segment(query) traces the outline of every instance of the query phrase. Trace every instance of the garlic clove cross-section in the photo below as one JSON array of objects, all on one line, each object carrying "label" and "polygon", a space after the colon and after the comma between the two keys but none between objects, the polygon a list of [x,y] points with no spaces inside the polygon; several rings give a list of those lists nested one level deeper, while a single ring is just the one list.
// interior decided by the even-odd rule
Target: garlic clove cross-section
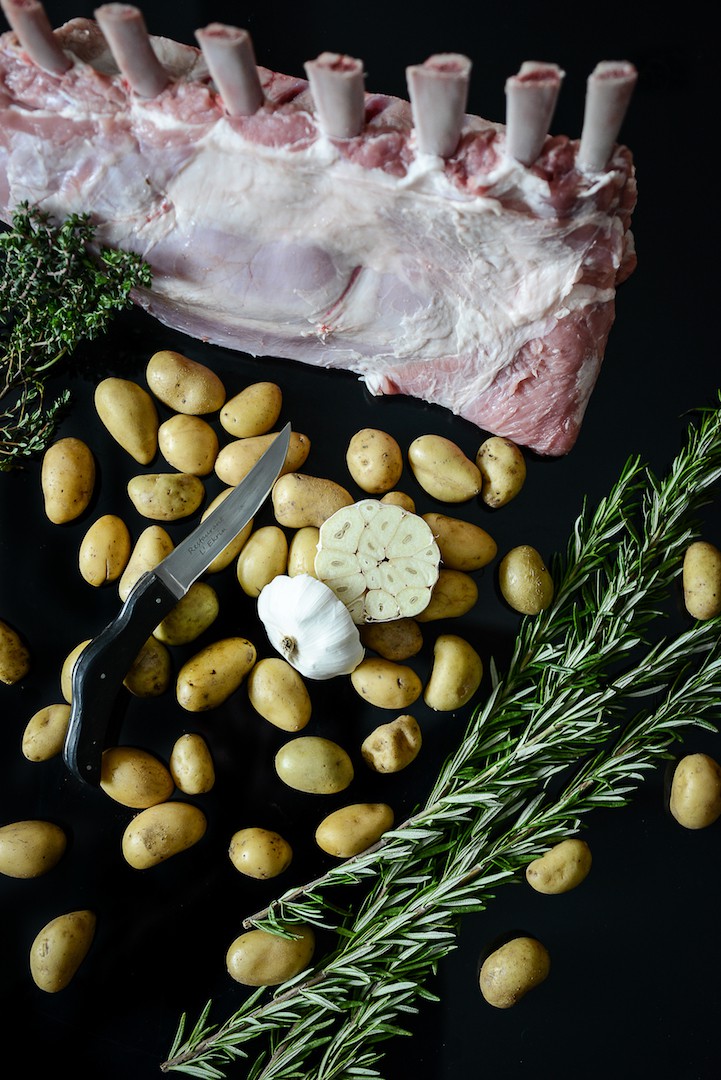
[{"label": "garlic clove cross-section", "polygon": [[439,575],[440,551],[429,526],[421,517],[398,506],[368,498],[338,510],[321,525],[314,566],[316,577],[329,586],[347,608],[356,624],[387,621],[416,615],[426,608]]}]

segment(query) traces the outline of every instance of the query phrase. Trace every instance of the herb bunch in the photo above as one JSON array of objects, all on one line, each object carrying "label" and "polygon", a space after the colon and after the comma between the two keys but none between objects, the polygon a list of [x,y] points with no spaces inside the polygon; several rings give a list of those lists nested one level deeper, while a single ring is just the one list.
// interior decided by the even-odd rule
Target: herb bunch
[{"label": "herb bunch", "polygon": [[106,331],[115,313],[130,306],[132,288],[150,285],[150,269],[137,254],[105,248],[91,254],[95,229],[87,214],[74,214],[56,226],[46,213],[23,202],[14,213],[11,227],[0,233],[0,472],[18,467],[23,458],[44,451],[70,398],[66,390],[51,401],[46,401],[46,379],[51,369],[63,358],[72,354],[82,341],[94,339]]},{"label": "herb bunch", "polygon": [[[246,1074],[249,1080],[377,1077],[383,1041],[403,1032],[403,1016],[417,1011],[421,1000],[434,997],[426,985],[441,959],[454,947],[461,914],[485,909],[500,884],[516,880],[524,866],[556,842],[579,831],[583,819],[593,808],[625,806],[641,781],[690,725],[712,729],[721,693],[721,619],[696,623],[674,638],[651,641],[687,546],[699,532],[698,514],[721,475],[721,409],[705,410],[663,481],[632,459],[611,491],[591,515],[584,506],[565,554],[554,561],[555,599],[543,615],[522,621],[510,667],[502,679],[495,671],[489,699],[473,715],[461,744],[445,765],[424,807],[369,851],[334,868],[314,882],[286,894],[245,923],[288,935],[294,923],[308,923],[334,931],[338,944],[319,964],[271,993],[259,989],[220,1027],[210,1022],[211,1001],[188,1034],[184,1016],[163,1070],[210,1078],[223,1077],[223,1066],[249,1056],[249,1042],[264,1039]],[[334,903],[333,888],[366,883],[366,893],[353,912]]]}]

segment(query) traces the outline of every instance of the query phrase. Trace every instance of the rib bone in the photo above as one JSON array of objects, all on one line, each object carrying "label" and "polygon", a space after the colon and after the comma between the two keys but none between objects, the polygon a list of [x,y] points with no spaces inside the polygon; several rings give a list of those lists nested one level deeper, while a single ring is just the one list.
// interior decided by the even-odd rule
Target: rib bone
[{"label": "rib bone", "polygon": [[264,103],[264,95],[258,74],[252,42],[249,34],[244,30],[218,23],[212,23],[202,29],[198,29],[195,35],[204,55],[211,75],[222,98],[228,113],[232,116],[248,116],[254,114]]},{"label": "rib bone", "polygon": [[170,80],[152,49],[142,14],[135,6],[118,3],[108,3],[95,10],[95,16],[121,72],[137,95],[149,98],[157,96],[164,90]]},{"label": "rib bone", "polygon": [[437,54],[427,59],[422,65],[413,65],[406,69],[407,83],[416,133],[417,152],[448,158],[454,153],[459,141],[466,109],[471,62],[467,57],[457,54]]},{"label": "rib bone", "polygon": [[344,139],[356,137],[363,129],[365,114],[364,78],[361,60],[329,52],[324,52],[304,65],[315,104],[318,122],[323,133],[332,138]]},{"label": "rib bone", "polygon": [[72,62],[55,39],[52,28],[42,4],[37,0],[0,0],[0,5],[9,24],[19,40],[21,46],[38,66],[54,74],[63,74],[72,66]]},{"label": "rib bone", "polygon": [[517,75],[510,77],[506,83],[507,110],[506,123],[507,132],[506,153],[526,166],[530,166],[538,158],[549,130],[564,73],[557,65],[531,61],[523,63]]},{"label": "rib bone", "polygon": [[627,62],[612,62],[606,61],[598,64],[588,79],[585,112],[578,157],[579,167],[590,172],[599,172],[604,170],[607,164],[627,110],[637,79],[637,72],[634,66]]}]

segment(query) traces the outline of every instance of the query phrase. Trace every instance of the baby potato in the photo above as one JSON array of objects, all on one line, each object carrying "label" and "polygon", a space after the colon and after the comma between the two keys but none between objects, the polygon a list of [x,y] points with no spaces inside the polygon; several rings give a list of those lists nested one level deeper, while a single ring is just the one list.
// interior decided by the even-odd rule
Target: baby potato
[{"label": "baby potato", "polygon": [[354,771],[351,759],[345,750],[333,741],[317,736],[300,736],[284,744],[275,756],[275,765],[276,771],[281,780],[293,789],[313,794],[335,794],[347,788],[353,779]]},{"label": "baby potato", "polygon": [[[251,519],[240,531],[215,557],[207,568],[206,573],[216,573],[230,565],[237,557],[252,531],[255,519]],[[201,521],[205,521],[218,505],[228,497],[234,489],[230,487],[220,492],[211,502],[201,516]]]},{"label": "baby potato", "polygon": [[[278,432],[273,433],[235,440],[220,448],[215,464],[215,473],[221,481],[235,487],[249,472],[275,440]],[[311,444],[307,436],[295,431],[291,431],[288,450],[280,475],[295,471],[303,466],[308,456]]]},{"label": "baby potato", "polygon": [[701,753],[687,755],[681,759],[675,769],[672,780],[669,809],[676,821],[685,828],[693,830],[705,828],[714,823],[721,815],[721,767],[711,756]]},{"label": "baby potato", "polygon": [[95,459],[87,444],[78,438],[66,437],[53,442],[44,453],[41,469],[41,481],[45,512],[50,521],[56,524],[63,524],[79,518],[88,507],[94,492],[96,473]]},{"label": "baby potato", "polygon": [[46,924],[34,939],[30,951],[30,970],[32,978],[39,989],[49,993],[59,992],[69,985],[86,956],[94,938],[97,920],[94,912],[87,910],[76,910],[56,917]]},{"label": "baby potato", "polygon": [[706,541],[697,541],[689,545],[684,556],[682,575],[684,601],[687,612],[695,619],[706,620],[721,613],[721,551],[714,545]]},{"label": "baby potato", "polygon": [[293,934],[290,938],[259,929],[248,931],[236,938],[231,944],[226,955],[226,964],[229,975],[240,984],[254,987],[279,985],[303,971],[311,962],[315,949],[315,935],[312,927],[295,925],[288,929]]},{"label": "baby potato", "polygon": [[247,678],[247,690],[250,703],[261,716],[276,727],[284,731],[293,732],[303,729],[311,719],[312,707],[310,696],[302,676],[289,662],[280,657],[269,657],[257,661]]},{"label": "baby potato", "polygon": [[288,557],[288,542],[285,534],[279,526],[267,525],[259,528],[250,535],[239,554],[236,565],[237,579],[244,593],[251,597],[257,597],[263,588],[278,575],[285,574]]},{"label": "baby potato", "polygon": [[124,686],[136,697],[143,699],[157,697],[163,694],[170,686],[172,675],[172,662],[167,647],[151,634],[135,659],[123,682]]},{"label": "baby potato", "polygon": [[288,576],[307,575],[316,578],[315,567],[315,559],[319,537],[319,529],[314,526],[308,526],[296,530],[291,539],[289,546],[287,570]]},{"label": "baby potato", "polygon": [[174,789],[173,779],[168,769],[162,761],[149,752],[137,747],[127,746],[115,746],[104,750],[102,757],[100,787],[112,799],[122,805],[137,809],[143,809],[168,800]]},{"label": "baby potato", "polygon": [[492,1006],[505,1009],[513,1006],[529,991],[544,981],[550,972],[550,958],[547,950],[541,942],[529,936],[520,936],[512,939],[488,956],[482,965],[479,978],[480,990],[485,1000]]},{"label": "baby potato", "polygon": [[28,674],[31,664],[30,652],[20,633],[6,622],[0,618],[0,682],[8,685],[12,685],[18,682]]},{"label": "baby potato", "polygon": [[148,869],[192,847],[202,839],[207,829],[207,820],[202,810],[195,805],[179,801],[169,801],[150,806],[135,816],[125,829],[122,839],[122,854],[129,865],[136,869]]},{"label": "baby potato", "polygon": [[116,442],[140,464],[148,465],[157,454],[159,418],[155,403],[149,393],[139,384],[123,378],[111,377],[104,379],[97,385],[94,396],[95,408],[102,423]]},{"label": "baby potato", "polygon": [[197,795],[206,793],[213,788],[215,781],[215,770],[211,752],[203,736],[198,733],[186,733],[178,738],[173,746],[169,762],[170,773],[176,785],[184,794]]},{"label": "baby potato", "polygon": [[309,526],[320,527],[327,518],[343,507],[352,505],[354,501],[350,493],[342,486],[329,479],[293,472],[280,477],[276,482],[272,491],[272,500],[275,517],[279,525],[297,529]]},{"label": "baby potato", "polygon": [[93,640],[89,638],[77,644],[66,657],[62,665],[60,678],[61,692],[65,702],[72,704],[72,674],[76,662],[84,648]]},{"label": "baby potato", "polygon": [[408,455],[410,467],[420,486],[431,496],[444,503],[460,503],[469,501],[482,490],[482,477],[476,464],[468,458],[457,444],[442,436],[427,434],[417,438],[410,444]]},{"label": "baby potato", "polygon": [[221,639],[206,646],[189,659],[182,665],[176,681],[176,697],[181,707],[191,712],[206,711],[220,706],[237,690],[252,668],[256,659],[256,649],[250,641],[243,637],[233,636]]},{"label": "baby potato", "polygon": [[225,431],[236,438],[248,438],[264,434],[270,431],[277,422],[282,406],[282,391],[276,383],[264,381],[250,384],[225,403],[220,412],[220,422]]},{"label": "baby potato", "polygon": [[366,850],[394,825],[394,813],[391,807],[383,803],[357,803],[340,808],[324,818],[316,829],[315,838],[318,845],[327,854],[340,858],[350,858]]},{"label": "baby potato", "polygon": [[410,513],[416,513],[416,504],[412,497],[400,491],[391,491],[382,496],[379,501],[382,503],[399,506],[403,509]]},{"label": "baby potato", "polygon": [[537,550],[529,545],[520,545],[510,550],[501,561],[498,570],[499,587],[506,602],[517,612],[528,615],[535,615],[546,609],[553,599],[554,587],[552,578]]},{"label": "baby potato", "polygon": [[221,379],[205,365],[172,350],[161,350],[151,357],[146,368],[146,379],[151,392],[161,401],[175,412],[193,415],[203,415],[219,411],[226,399],[226,391]]},{"label": "baby potato", "polygon": [[417,622],[411,618],[402,618],[382,623],[365,623],[358,626],[362,644],[367,648],[377,653],[386,660],[401,661],[416,655],[421,651],[423,644],[422,632]]},{"label": "baby potato", "polygon": [[431,599],[426,608],[415,616],[418,622],[425,623],[441,619],[461,617],[473,608],[478,598],[478,588],[473,578],[463,571],[441,568],[436,582],[432,590]]},{"label": "baby potato", "polygon": [[518,495],[524,485],[526,477],[526,463],[521,449],[507,437],[491,436],[482,443],[476,455],[476,464],[481,474],[482,480],[481,500],[489,507],[498,508],[505,505]]},{"label": "baby potato", "polygon": [[480,686],[483,674],[483,663],[477,651],[462,637],[452,634],[440,634],[436,640],[434,647],[434,658],[432,671],[424,692],[424,701],[429,708],[438,711],[452,711],[461,707],[470,701]]},{"label": "baby potato", "polygon": [[105,514],[98,518],[90,527],[81,541],[79,552],[79,567],[81,575],[88,584],[97,587],[116,581],[124,572],[131,554],[131,537],[127,526],[121,518],[113,514]]},{"label": "baby potato", "polygon": [[158,625],[154,631],[154,637],[169,647],[187,644],[193,641],[212,625],[218,615],[220,608],[217,592],[213,587],[202,581],[196,581],[168,614]]},{"label": "baby potato", "polygon": [[254,879],[265,880],[276,877],[285,871],[292,861],[292,849],[289,843],[275,831],[257,827],[248,827],[235,832],[230,840],[229,857],[234,867],[241,873]]},{"label": "baby potato", "polygon": [[361,697],[377,707],[392,709],[400,709],[407,708],[421,696],[422,684],[418,675],[411,667],[393,662],[383,658],[367,657],[353,671],[350,676],[352,684]]},{"label": "baby potato", "polygon": [[346,464],[353,479],[363,491],[372,494],[383,494],[389,492],[399,482],[403,469],[403,457],[401,449],[395,438],[386,432],[375,428],[364,428],[354,434],[349,443],[346,453]]},{"label": "baby potato", "polygon": [[174,548],[173,542],[167,531],[161,525],[150,525],[141,533],[132,550],[127,564],[119,580],[118,587],[120,599],[124,602],[135,584],[144,573],[155,568]]},{"label": "baby potato", "polygon": [[200,478],[188,473],[157,473],[155,474],[142,474],[132,477],[127,484],[127,493],[136,510],[144,517],[159,521],[175,521],[192,515],[201,505],[205,496],[205,488]]},{"label": "baby potato", "polygon": [[36,762],[49,760],[62,751],[67,731],[70,714],[70,705],[64,702],[48,705],[35,712],[26,725],[22,740],[22,752],[27,760]]},{"label": "baby potato", "polygon": [[421,749],[422,737],[420,727],[413,716],[405,714],[388,723],[377,727],[361,744],[361,753],[366,764],[375,772],[385,774],[398,772],[407,767],[416,757]]},{"label": "baby potato", "polygon": [[203,417],[178,413],[163,422],[158,429],[158,444],[161,453],[169,465],[183,473],[199,476],[206,476],[212,473],[219,450],[218,436],[212,426]]},{"label": "baby potato", "polygon": [[28,879],[39,877],[49,871],[60,861],[66,850],[67,840],[65,832],[56,824],[43,820],[30,819],[13,822],[0,827],[0,874],[13,878]]},{"label": "baby potato", "polygon": [[466,521],[435,512],[429,512],[421,515],[431,529],[441,554],[441,561],[446,568],[467,572],[477,571],[489,564],[497,555],[497,546],[492,537],[481,527]]},{"label": "baby potato", "polygon": [[562,894],[575,888],[584,881],[591,869],[592,859],[590,848],[585,841],[575,838],[569,838],[555,845],[538,858],[528,864],[525,874],[527,881],[536,892],[549,895]]}]

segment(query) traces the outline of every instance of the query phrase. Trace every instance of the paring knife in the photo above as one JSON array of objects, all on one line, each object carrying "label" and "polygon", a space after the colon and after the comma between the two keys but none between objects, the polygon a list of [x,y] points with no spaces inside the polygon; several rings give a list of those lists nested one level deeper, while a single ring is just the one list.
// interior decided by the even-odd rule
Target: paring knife
[{"label": "paring knife", "polygon": [[154,568],[141,576],[128,595],[117,617],[83,649],[73,668],[70,718],[63,753],[64,761],[72,773],[80,780],[94,786],[100,783],[102,759],[110,719],[118,692],[140,650],[154,630],[219,554],[252,518],[267,498],[284,465],[289,445],[291,425],[287,424],[247,475],[210,515],[203,521]]}]

